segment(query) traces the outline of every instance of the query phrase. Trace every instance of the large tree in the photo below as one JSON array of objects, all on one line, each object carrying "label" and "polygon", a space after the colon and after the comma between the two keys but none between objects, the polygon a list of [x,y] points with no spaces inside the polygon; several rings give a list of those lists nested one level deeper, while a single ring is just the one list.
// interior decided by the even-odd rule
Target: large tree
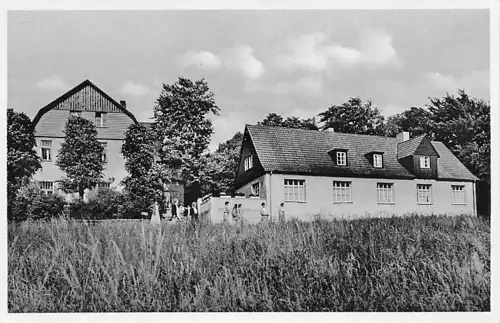
[{"label": "large tree", "polygon": [[22,184],[30,180],[32,177],[41,167],[40,159],[35,150],[36,142],[30,118],[26,114],[13,111],[13,109],[8,109],[7,112],[7,175],[7,189],[9,209],[12,201],[15,197],[18,190]]},{"label": "large tree", "polygon": [[160,201],[163,199],[164,185],[170,183],[174,169],[169,167],[164,163],[160,163],[160,157],[161,151],[160,142],[156,140],[154,132],[141,125],[132,124],[125,134],[125,138],[121,150],[121,152],[125,159],[125,167],[129,175],[123,179],[122,183],[125,187],[125,191],[130,195],[133,208],[143,209],[149,207],[155,201]]},{"label": "large tree", "polygon": [[411,107],[411,108],[399,114],[388,117],[385,126],[385,135],[391,137],[395,136],[402,131],[408,131],[412,138],[426,133],[431,138],[433,138],[433,126],[432,113],[425,108],[419,107]]},{"label": "large tree", "polygon": [[375,135],[384,135],[384,118],[380,113],[379,109],[373,106],[371,101],[369,100],[364,104],[359,97],[355,97],[340,105],[333,105],[325,111],[319,114],[320,118],[320,122],[324,123],[322,127],[323,129],[332,128],[336,131],[344,133],[349,133]]},{"label": "large tree", "polygon": [[462,162],[471,172],[480,178],[489,181],[490,179],[490,105],[484,101],[469,97],[464,90],[459,90],[457,96],[447,94],[442,98],[430,98],[431,104],[428,106],[433,124],[432,128],[435,140],[442,141]]},{"label": "large tree", "polygon": [[270,113],[260,122],[258,122],[259,125],[268,126],[278,127],[297,128],[312,130],[318,130],[318,127],[314,118],[302,119],[295,117],[288,117],[284,120],[282,116],[275,113]]},{"label": "large tree", "polygon": [[237,132],[232,138],[223,143],[219,144],[217,150],[209,155],[205,170],[208,180],[203,183],[202,190],[203,194],[219,192],[224,192],[229,194],[233,193],[234,188],[233,186],[239,162],[239,156],[241,148],[243,136],[242,132]]},{"label": "large tree", "polygon": [[206,163],[205,155],[213,132],[212,122],[207,118],[209,114],[219,115],[219,108],[215,103],[214,94],[210,90],[207,83],[204,79],[193,81],[181,76],[174,84],[170,85],[163,84],[162,90],[154,108],[154,116],[155,122],[154,126],[155,138],[163,141],[163,150],[162,161],[167,164],[180,162],[180,170],[183,178],[188,186],[197,181],[201,183],[205,180],[203,170]]},{"label": "large tree", "polygon": [[65,139],[58,152],[56,164],[60,169],[66,173],[66,177],[61,180],[61,188],[66,192],[78,192],[81,199],[85,189],[92,189],[102,179],[105,162],[102,158],[104,147],[97,139],[98,134],[95,126],[91,121],[77,116],[73,116],[68,119],[64,129]]}]

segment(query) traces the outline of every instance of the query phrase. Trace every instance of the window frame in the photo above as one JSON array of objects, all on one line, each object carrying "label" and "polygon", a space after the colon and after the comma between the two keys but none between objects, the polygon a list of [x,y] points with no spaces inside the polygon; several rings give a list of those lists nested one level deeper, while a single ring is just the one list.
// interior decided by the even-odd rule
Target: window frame
[{"label": "window frame", "polygon": [[[40,145],[41,161],[44,162],[52,162],[52,140],[47,140],[43,139],[40,141]],[[44,157],[44,151],[48,151],[48,157],[50,158],[46,159]],[[49,143],[48,145],[44,145],[44,143]]]},{"label": "window frame", "polygon": [[[54,186],[54,182],[50,181],[38,181],[37,184],[39,190],[41,194],[46,195],[46,196],[51,195],[55,193]],[[49,187],[41,187],[45,185],[42,184],[50,184]]]},{"label": "window frame", "polygon": [[[378,153],[374,153],[373,156],[373,166],[376,168],[383,168],[383,155]],[[380,164],[377,163],[377,157],[379,157]]]},{"label": "window frame", "polygon": [[[395,200],[394,183],[382,182],[377,182],[377,200],[378,204],[395,204]],[[386,199],[382,199],[381,200],[381,196],[384,196],[385,193]],[[390,199],[387,199],[388,196],[389,198],[389,191],[390,193]]]},{"label": "window frame", "polygon": [[283,183],[284,183],[284,201],[286,202],[307,203],[306,184],[306,179],[286,178]]},{"label": "window frame", "polygon": [[[332,183],[332,193],[333,203],[336,204],[346,204],[353,203],[352,198],[353,194],[352,193],[352,181],[342,181],[334,180]],[[343,197],[344,198],[339,198],[339,197]],[[341,194],[337,193],[341,192]]]},{"label": "window frame", "polygon": [[99,142],[103,147],[103,152],[101,158],[106,165],[108,162],[107,153],[107,149],[108,147],[107,142],[99,141]]},{"label": "window frame", "polygon": [[[251,194],[253,195],[260,196],[260,182],[258,181],[256,182],[251,184]],[[256,187],[257,189],[254,188]]]},{"label": "window frame", "polygon": [[[433,197],[432,184],[418,183],[417,186],[417,204],[422,205],[432,205],[433,203]],[[420,199],[422,196],[423,195],[418,193],[425,193],[423,192],[427,193],[428,191],[428,196],[430,201],[423,201]],[[420,187],[428,187],[428,189],[424,189]]]},{"label": "window frame", "polygon": [[420,156],[420,168],[423,169],[430,169],[431,167],[431,161],[430,156]]},{"label": "window frame", "polygon": [[253,154],[251,154],[246,157],[245,156],[244,163],[244,170],[247,171],[253,168]]},{"label": "window frame", "polygon": [[[451,185],[451,204],[454,205],[465,205],[467,204],[466,199],[465,189],[465,185]],[[460,195],[457,197],[461,197],[461,200],[460,198],[458,202],[456,196],[457,196],[456,192],[460,192]],[[455,188],[460,188],[460,190],[455,190]]]},{"label": "window frame", "polygon": [[[339,166],[347,166],[347,152],[345,151],[336,151],[336,155],[335,153],[336,159],[336,165]],[[343,162],[343,163],[340,162],[344,161]]]},{"label": "window frame", "polygon": [[[106,128],[107,126],[107,112],[97,111],[95,113],[95,124],[97,128]],[[99,123],[98,121],[99,119]]]}]

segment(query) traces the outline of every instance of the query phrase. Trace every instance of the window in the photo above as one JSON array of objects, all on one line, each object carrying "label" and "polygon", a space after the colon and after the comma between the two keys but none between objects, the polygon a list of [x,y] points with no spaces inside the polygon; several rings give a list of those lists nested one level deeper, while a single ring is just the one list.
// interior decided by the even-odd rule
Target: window
[{"label": "window", "polygon": [[107,113],[103,112],[96,112],[95,115],[95,121],[96,127],[107,127]]},{"label": "window", "polygon": [[351,182],[347,182],[335,181],[333,183],[333,199],[334,203],[348,203],[352,202],[352,197]]},{"label": "window", "polygon": [[420,204],[432,204],[432,198],[431,185],[429,184],[417,184],[417,203]]},{"label": "window", "polygon": [[373,164],[375,168],[382,168],[383,166],[382,155],[380,154],[374,154],[373,157]]},{"label": "window", "polygon": [[41,193],[45,195],[49,195],[53,194],[54,190],[53,191],[54,185],[53,187],[53,182],[44,181],[40,181],[39,183],[38,181],[38,188],[39,188]]},{"label": "window", "polygon": [[110,188],[110,183],[104,182],[100,182],[102,183],[98,183],[97,186],[98,189],[106,188]]},{"label": "window", "polygon": [[346,166],[347,164],[347,159],[346,152],[338,151],[336,153],[336,161],[337,165],[342,166]]},{"label": "window", "polygon": [[80,117],[82,116],[82,112],[80,111],[70,111],[70,117],[73,116]]},{"label": "window", "polygon": [[287,201],[306,202],[305,180],[288,179],[284,179],[284,200]]},{"label": "window", "polygon": [[430,168],[430,157],[428,156],[420,156],[420,167],[426,169]]},{"label": "window", "polygon": [[107,143],[105,142],[100,142],[103,147],[103,150],[102,157],[101,157],[103,162],[107,163]]},{"label": "window", "polygon": [[252,168],[253,168],[253,156],[252,154],[248,156],[245,159],[245,164],[244,168],[246,172],[248,170]]},{"label": "window", "polygon": [[252,195],[259,196],[260,196],[260,184],[261,183],[257,182],[251,185],[251,191]]},{"label": "window", "polygon": [[41,140],[41,157],[42,161],[51,161],[51,151],[52,141],[50,140]]},{"label": "window", "polygon": [[377,183],[377,192],[378,202],[381,203],[394,203],[394,195],[393,184],[391,183]]},{"label": "window", "polygon": [[452,204],[465,204],[465,187],[461,185],[452,185]]}]

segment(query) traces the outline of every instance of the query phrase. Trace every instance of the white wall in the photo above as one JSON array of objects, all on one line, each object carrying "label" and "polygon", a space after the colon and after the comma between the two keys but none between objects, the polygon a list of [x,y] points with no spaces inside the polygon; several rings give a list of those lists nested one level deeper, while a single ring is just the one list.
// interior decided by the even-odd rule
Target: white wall
[{"label": "white wall", "polygon": [[[457,182],[426,180],[397,180],[357,178],[336,178],[330,177],[272,174],[270,178],[271,192],[271,211],[273,215],[277,216],[277,209],[280,203],[285,202],[285,208],[287,217],[295,217],[305,220],[312,220],[318,214],[323,217],[333,217],[383,216],[402,215],[406,213],[415,212],[425,214],[433,214],[431,213],[454,215],[463,213],[475,215],[474,201],[475,195],[473,182]],[[306,202],[288,202],[283,201],[284,197],[284,179],[302,179],[306,181]],[[333,180],[352,182],[352,203],[333,204]],[[377,182],[394,183],[394,204],[379,204],[377,200]],[[418,183],[425,184],[432,184],[432,205],[419,205],[416,198],[417,194],[416,187]],[[451,205],[451,185],[465,185],[466,205]]]}]

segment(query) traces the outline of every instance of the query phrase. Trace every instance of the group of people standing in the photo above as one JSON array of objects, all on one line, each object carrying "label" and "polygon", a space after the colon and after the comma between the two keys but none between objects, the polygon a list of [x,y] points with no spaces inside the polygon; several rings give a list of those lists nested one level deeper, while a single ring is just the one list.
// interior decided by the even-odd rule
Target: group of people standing
[{"label": "group of people standing", "polygon": [[[234,204],[232,210],[230,210],[229,201],[226,201],[224,206],[223,213],[223,221],[226,222],[232,221],[239,222],[243,221],[243,211],[242,204]],[[264,202],[261,205],[260,212],[261,218],[261,222],[267,222],[271,219],[270,214]],[[278,222],[286,222],[285,213],[284,203],[281,203],[278,209]]]},{"label": "group of people standing", "polygon": [[166,217],[171,221],[173,220],[182,221],[187,221],[191,220],[193,222],[199,222],[199,211],[196,202],[192,202],[190,205],[182,206],[184,205],[179,205],[179,201],[175,198],[170,208],[167,207]]}]

